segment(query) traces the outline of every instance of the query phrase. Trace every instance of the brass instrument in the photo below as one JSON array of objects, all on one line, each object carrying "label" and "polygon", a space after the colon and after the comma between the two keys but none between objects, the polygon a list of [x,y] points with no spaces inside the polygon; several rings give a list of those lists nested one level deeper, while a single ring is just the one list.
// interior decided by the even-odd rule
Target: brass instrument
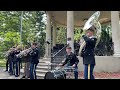
[{"label": "brass instrument", "polygon": [[22,51],[18,54],[16,56],[19,58],[21,58],[28,55],[28,52],[29,54],[32,50],[32,48],[28,48],[30,49],[26,49]]},{"label": "brass instrument", "polygon": [[5,54],[6,59],[10,54],[10,50],[8,50]]},{"label": "brass instrument", "polygon": [[10,54],[11,53],[14,51],[14,48],[10,48],[5,54],[6,59]]},{"label": "brass instrument", "polygon": [[[99,21],[98,20],[98,19],[100,15],[100,11],[98,11],[94,13],[88,20],[85,24],[83,28],[83,30],[84,32],[93,26],[96,28],[95,35],[97,39],[97,41],[96,46],[97,46],[100,40],[101,34],[101,25]],[[81,52],[83,48],[86,44],[84,40],[82,39],[84,38],[80,39],[81,41],[81,43],[79,51],[79,55],[81,56]]]}]

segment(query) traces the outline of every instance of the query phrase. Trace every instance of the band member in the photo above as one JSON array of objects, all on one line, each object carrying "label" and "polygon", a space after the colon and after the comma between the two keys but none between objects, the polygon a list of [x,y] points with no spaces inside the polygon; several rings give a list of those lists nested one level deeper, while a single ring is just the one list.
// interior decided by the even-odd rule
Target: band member
[{"label": "band member", "polygon": [[87,79],[94,79],[93,72],[93,71],[95,64],[94,50],[96,43],[97,39],[94,35],[95,27],[93,26],[87,30],[86,35],[84,35],[82,36],[86,43],[86,44],[82,50],[81,55],[83,57],[84,71],[84,78]]},{"label": "band member", "polygon": [[16,55],[20,53],[22,49],[21,50],[21,46],[17,46],[17,50],[15,52],[15,59],[14,57],[15,61],[15,77],[18,77],[20,74],[20,66],[21,58],[17,57]]},{"label": "band member", "polygon": [[9,57],[8,59],[10,51],[11,50],[8,50],[5,55],[6,61],[6,68],[5,72],[9,70],[8,69],[9,65],[8,66],[9,62]]},{"label": "band member", "polygon": [[72,48],[71,47],[67,47],[66,50],[67,53],[66,56],[64,63],[61,65],[63,66],[67,64],[67,66],[73,66],[75,69],[74,74],[74,78],[77,79],[78,79],[78,66],[77,66],[79,62],[79,60],[75,54],[71,52]]},{"label": "band member", "polygon": [[13,72],[13,66],[14,54],[14,48],[10,48],[10,53],[8,57],[9,61],[8,59],[9,63],[9,74],[12,75],[13,75],[14,70]]},{"label": "band member", "polygon": [[12,70],[14,76],[15,74],[15,60],[16,62],[15,54],[16,50],[17,50],[15,46],[13,47],[12,58],[13,56],[12,65]]},{"label": "band member", "polygon": [[28,54],[30,54],[30,79],[37,79],[36,74],[36,69],[37,65],[39,62],[39,53],[40,53],[37,47],[37,43],[33,42],[35,43],[32,43],[32,47],[31,45],[32,51]]},{"label": "band member", "polygon": [[[24,68],[24,76],[21,78],[25,78],[28,79],[30,76],[30,69],[29,71],[30,65],[30,56],[27,52],[26,54],[23,58],[23,60],[25,64],[23,65],[25,65]],[[28,49],[27,45],[26,47],[25,45],[25,50]]]},{"label": "band member", "polygon": [[7,57],[6,62],[6,70],[4,71],[8,71],[9,62]]}]

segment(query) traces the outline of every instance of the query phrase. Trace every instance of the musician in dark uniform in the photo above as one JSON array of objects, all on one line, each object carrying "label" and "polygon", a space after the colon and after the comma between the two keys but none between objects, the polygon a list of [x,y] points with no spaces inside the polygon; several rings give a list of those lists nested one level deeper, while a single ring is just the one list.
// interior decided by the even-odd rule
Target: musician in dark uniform
[{"label": "musician in dark uniform", "polygon": [[10,51],[9,53],[10,50],[9,49],[6,53],[5,57],[6,59],[6,68],[5,72],[10,70],[8,70],[9,64],[9,57],[8,59],[9,55]]},{"label": "musician in dark uniform", "polygon": [[37,47],[37,43],[34,42],[34,44],[33,42],[31,47],[32,49],[30,53],[29,52],[30,56],[30,79],[37,79],[36,74],[36,69],[37,65],[39,62],[39,53],[40,53]]},{"label": "musician in dark uniform", "polygon": [[6,60],[6,70],[4,71],[8,71],[9,62],[7,58]]},{"label": "musician in dark uniform", "polygon": [[97,29],[93,26],[87,30],[86,35],[84,35],[82,36],[86,43],[86,44],[82,50],[81,55],[83,57],[84,71],[84,79],[94,79],[93,72],[94,67],[96,63],[95,64],[95,59],[94,55],[95,57],[94,50],[96,43],[97,39],[94,35],[95,29]]},{"label": "musician in dark uniform", "polygon": [[21,50],[21,46],[18,46],[16,51],[14,53],[15,57],[14,55],[15,63],[15,77],[21,76],[20,75],[20,66],[21,58],[17,57],[16,55],[20,53],[22,49]]},{"label": "musician in dark uniform", "polygon": [[17,49],[15,48],[17,47],[13,47],[12,58],[13,58],[12,61],[12,71],[14,76],[15,74],[15,60],[16,62],[15,57],[15,53]]},{"label": "musician in dark uniform", "polygon": [[66,57],[64,63],[60,66],[63,66],[67,64],[67,66],[73,66],[75,69],[74,74],[74,78],[77,79],[78,79],[78,66],[77,66],[79,62],[79,60],[74,53],[71,52],[72,48],[68,46],[66,49],[67,55],[66,53]]},{"label": "musician in dark uniform", "polygon": [[12,75],[13,74],[12,65],[12,59],[13,61],[12,54],[12,48],[10,48],[9,51],[10,51],[8,57],[9,69],[9,74]]}]

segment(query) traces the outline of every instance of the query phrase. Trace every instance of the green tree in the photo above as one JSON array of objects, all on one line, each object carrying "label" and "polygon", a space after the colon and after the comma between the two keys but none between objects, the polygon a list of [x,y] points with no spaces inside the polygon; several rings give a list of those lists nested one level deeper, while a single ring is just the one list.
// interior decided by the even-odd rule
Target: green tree
[{"label": "green tree", "polygon": [[66,28],[62,27],[58,27],[57,34],[57,44],[66,44],[67,40],[67,32]]},{"label": "green tree", "polygon": [[[0,31],[0,38],[4,39],[2,40],[4,41],[0,42],[1,43],[0,48],[0,53],[3,52],[9,48],[15,45],[15,44],[19,44],[20,42],[20,19],[21,11],[0,11],[0,26],[1,24]],[[23,45],[25,45],[29,42],[31,42],[35,40],[41,43],[41,47],[42,46],[45,40],[44,41],[45,37],[45,25],[43,21],[43,16],[45,13],[41,11],[23,11],[23,22],[22,26],[23,24],[22,39]],[[43,46],[42,49],[44,49]]]}]

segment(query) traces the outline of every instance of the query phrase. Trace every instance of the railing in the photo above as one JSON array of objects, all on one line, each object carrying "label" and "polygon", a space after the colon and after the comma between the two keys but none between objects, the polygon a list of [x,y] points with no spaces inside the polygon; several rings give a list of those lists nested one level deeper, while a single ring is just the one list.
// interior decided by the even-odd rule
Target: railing
[{"label": "railing", "polygon": [[[52,55],[51,59],[51,63],[55,63],[58,64],[62,62],[65,57],[64,57],[66,53],[66,48],[68,45],[69,44],[66,45],[60,50],[56,53]],[[51,66],[52,70],[56,68],[55,67],[57,66],[53,65]]]}]

